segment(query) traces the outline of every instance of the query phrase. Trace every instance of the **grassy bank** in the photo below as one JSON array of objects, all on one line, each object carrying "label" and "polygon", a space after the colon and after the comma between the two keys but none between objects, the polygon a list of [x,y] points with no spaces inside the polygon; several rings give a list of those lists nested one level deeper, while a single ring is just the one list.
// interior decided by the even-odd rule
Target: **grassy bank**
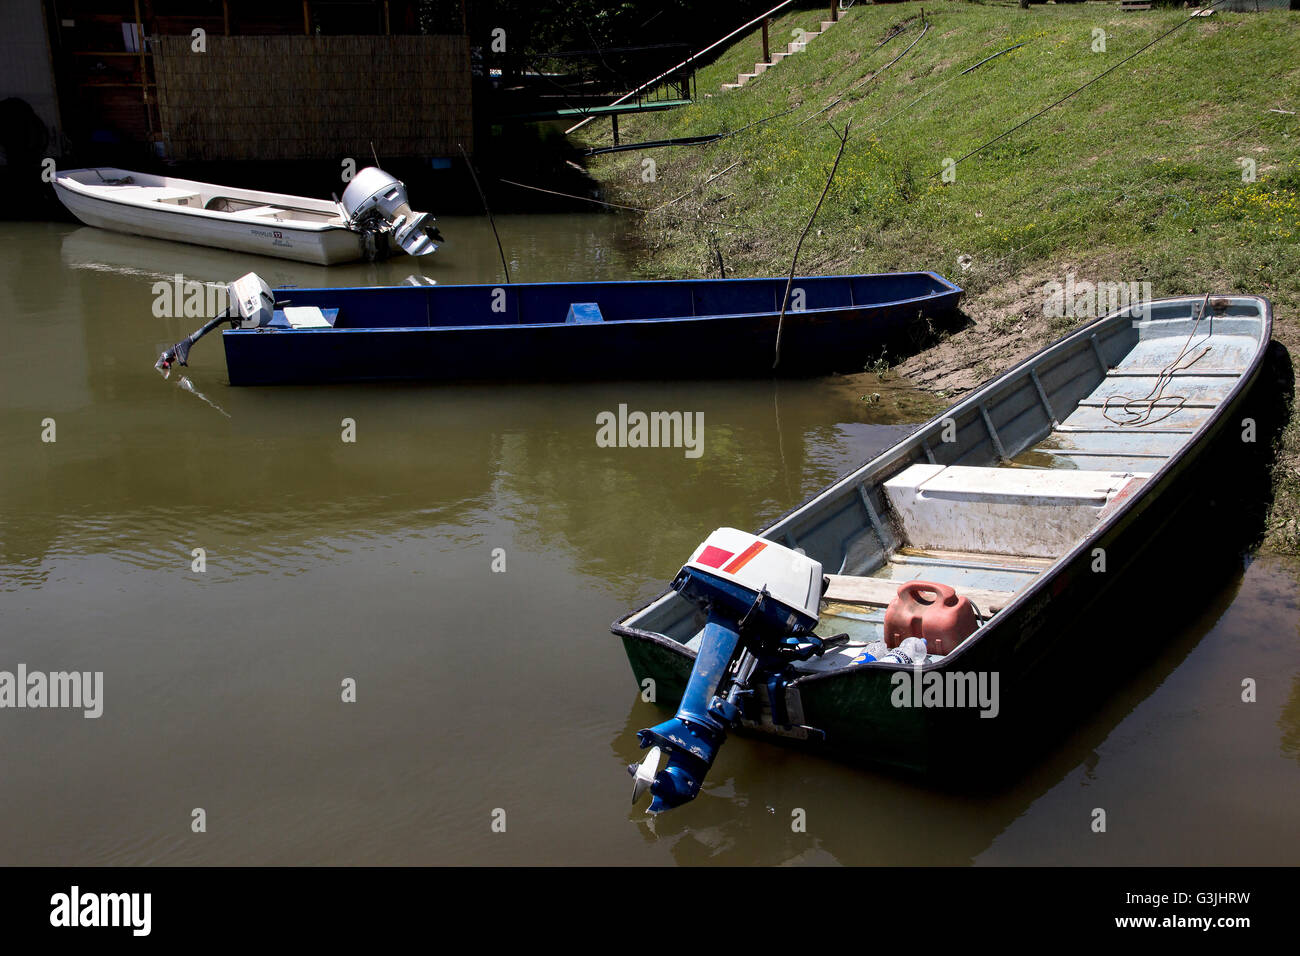
[{"label": "grassy bank", "polygon": [[[952,3],[926,5],[929,29],[902,59],[870,78],[921,35],[919,4],[856,5],[830,30],[741,90],[720,91],[759,58],[757,34],[746,37],[698,74],[699,101],[686,109],[621,119],[621,140],[631,142],[743,130],[706,147],[674,147],[595,156],[589,166],[614,201],[656,211],[640,217],[650,273],[665,276],[715,275],[720,251],[732,276],[787,272],[797,239],[820,193],[839,142],[827,124],[852,130],[835,182],[800,255],[801,273],[934,269],[963,285],[972,325],[898,366],[914,382],[951,398],[1030,353],[1075,323],[1043,315],[1046,282],[1147,282],[1156,297],[1213,290],[1263,293],[1274,301],[1277,338],[1297,355],[1300,339],[1300,117],[1283,111],[1300,109],[1300,13],[1216,14],[1193,21],[1040,118],[962,161],[964,155],[1104,71],[1186,18],[1183,9],[1121,14],[1116,4],[1018,6]],[[1300,431],[1293,418],[1280,453],[1268,547],[1300,554]],[[775,47],[799,28],[817,30],[819,10],[780,18],[771,33]],[[600,121],[579,132],[591,146],[609,144],[609,123]],[[1019,42],[1025,45],[961,76],[966,67]],[[1097,31],[1104,31],[1105,51],[1095,50]],[[900,25],[904,32],[875,49]]]}]

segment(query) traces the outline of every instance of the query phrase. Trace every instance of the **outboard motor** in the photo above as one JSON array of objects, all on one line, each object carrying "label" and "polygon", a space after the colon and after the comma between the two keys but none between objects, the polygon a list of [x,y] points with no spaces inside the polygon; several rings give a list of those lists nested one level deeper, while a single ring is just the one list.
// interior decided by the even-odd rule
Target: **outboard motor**
[{"label": "outboard motor", "polygon": [[258,275],[251,272],[227,284],[229,310],[233,311],[232,326],[247,329],[269,326],[273,318],[276,302],[270,286]]},{"label": "outboard motor", "polygon": [[[821,654],[826,644],[813,634],[825,585],[820,563],[799,552],[733,528],[715,531],[695,552],[671,585],[708,614],[693,669],[675,717],[637,733],[642,749],[651,748],[643,761],[628,768],[634,778],[633,803],[648,789],[653,797],[648,812],[655,813],[682,805],[696,797],[728,730],[741,720],[759,721],[762,716],[756,689],[765,685],[775,723],[785,723],[783,687],[792,662]],[[658,766],[665,753],[668,761],[661,770]]]},{"label": "outboard motor", "polygon": [[377,167],[366,167],[355,174],[345,190],[341,202],[351,228],[363,235],[370,258],[381,257],[387,252],[387,236],[390,232],[393,239],[408,255],[417,256],[433,252],[444,238],[434,225],[436,220],[427,213],[417,213],[410,208],[404,183]]},{"label": "outboard motor", "polygon": [[229,321],[231,328],[254,329],[270,325],[274,318],[276,301],[269,285],[255,273],[248,273],[227,285],[227,308],[189,336],[163,352],[155,364],[155,368],[167,375],[173,364],[187,365],[188,354],[196,342],[224,322]]}]

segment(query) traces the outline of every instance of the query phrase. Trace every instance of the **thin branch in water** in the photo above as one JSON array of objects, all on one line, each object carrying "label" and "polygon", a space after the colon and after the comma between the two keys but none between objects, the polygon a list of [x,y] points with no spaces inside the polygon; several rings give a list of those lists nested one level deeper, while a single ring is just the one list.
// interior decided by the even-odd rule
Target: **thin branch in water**
[{"label": "thin branch in water", "polygon": [[839,140],[839,146],[824,189],[799,238],[792,260],[788,279],[778,320],[776,336],[773,369],[778,367],[780,360],[780,350],[784,316],[787,310],[798,259],[803,243],[829,191],[847,143],[851,124],[847,122],[841,135],[833,126],[831,128]]},{"label": "thin branch in water", "polygon": [[462,144],[457,143],[459,150],[470,172],[481,199],[482,204],[494,234],[505,274],[505,280],[507,284],[511,283],[508,265],[495,223],[486,198],[474,167],[467,154]]}]

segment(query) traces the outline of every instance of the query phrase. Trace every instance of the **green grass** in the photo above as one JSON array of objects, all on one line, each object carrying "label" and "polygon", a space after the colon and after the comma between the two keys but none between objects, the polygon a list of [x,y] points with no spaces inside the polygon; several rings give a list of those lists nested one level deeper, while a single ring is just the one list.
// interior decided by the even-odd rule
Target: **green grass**
[{"label": "green grass", "polygon": [[[814,119],[802,122],[901,52],[920,32],[920,4],[855,5],[838,25],[739,91],[719,89],[761,56],[757,30],[697,73],[699,100],[688,108],[621,119],[621,140],[631,142],[736,130],[794,106],[795,112],[705,147],[674,147],[593,157],[590,167],[612,200],[647,209],[689,195],[640,219],[647,274],[680,277],[716,274],[716,249],[732,275],[783,274],[829,170],[838,143],[828,125],[852,124],[849,143],[829,195],[800,254],[801,273],[934,269],[967,288],[967,313],[991,336],[1008,323],[1037,323],[1059,335],[1042,314],[1042,284],[1072,271],[1081,280],[1150,282],[1154,296],[1226,290],[1263,294],[1274,301],[1277,337],[1296,354],[1300,330],[1300,117],[1270,110],[1300,110],[1300,12],[1277,11],[1198,18],[1061,105],[955,167],[955,182],[943,182],[943,167],[1100,73],[1187,17],[1183,9],[1122,13],[1116,5],[926,4],[931,29],[904,58]],[[1271,544],[1277,550],[1300,552],[1300,533],[1277,520],[1283,507],[1300,514],[1295,479],[1280,475]],[[795,27],[816,30],[820,9],[783,16],[771,30],[773,46],[779,49]],[[1282,471],[1300,463],[1300,437],[1293,422],[1280,457]],[[577,134],[593,146],[609,143],[609,123],[597,121]],[[1027,44],[961,77],[961,70],[1020,41]],[[878,50],[871,51],[895,26],[910,20],[907,30]],[[1242,157],[1255,160],[1256,182],[1243,182]],[[1106,52],[1092,52],[1094,28],[1106,31]],[[645,182],[645,158],[656,162],[654,181]],[[740,165],[700,189],[700,183],[734,163]]]}]

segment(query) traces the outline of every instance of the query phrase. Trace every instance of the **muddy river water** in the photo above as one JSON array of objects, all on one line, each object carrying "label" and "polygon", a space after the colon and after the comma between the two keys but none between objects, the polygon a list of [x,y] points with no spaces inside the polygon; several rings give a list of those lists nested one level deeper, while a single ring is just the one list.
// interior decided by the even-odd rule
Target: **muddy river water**
[{"label": "muddy river water", "polygon": [[[0,670],[103,672],[99,717],[68,709],[0,708],[0,864],[833,863],[1295,863],[1300,839],[1300,568],[1280,558],[1247,559],[1195,601],[1195,619],[1024,772],[974,794],[814,758],[749,739],[730,739],[696,804],[652,821],[629,804],[635,731],[663,717],[641,699],[610,622],[657,593],[705,534],[721,525],[755,529],[927,418],[926,397],[903,392],[871,404],[833,381],[230,389],[216,337],[198,344],[185,378],[162,379],[151,366],[161,348],[198,327],[203,318],[154,315],[155,284],[176,276],[218,283],[254,268],[274,285],[396,284],[415,271],[439,283],[498,281],[497,249],[484,222],[442,219],[449,243],[431,259],[323,269],[135,239],[65,224],[0,224]],[[636,256],[616,217],[504,216],[498,222],[516,280],[624,278]],[[620,407],[702,414],[700,455],[683,448],[604,448],[597,443],[596,415]],[[1108,833],[1090,829],[1094,807],[1108,809]],[[807,832],[790,832],[791,808],[806,810]],[[1242,679],[1257,680],[1257,700],[1242,702]],[[342,441],[342,420],[353,419],[356,441]]]}]

